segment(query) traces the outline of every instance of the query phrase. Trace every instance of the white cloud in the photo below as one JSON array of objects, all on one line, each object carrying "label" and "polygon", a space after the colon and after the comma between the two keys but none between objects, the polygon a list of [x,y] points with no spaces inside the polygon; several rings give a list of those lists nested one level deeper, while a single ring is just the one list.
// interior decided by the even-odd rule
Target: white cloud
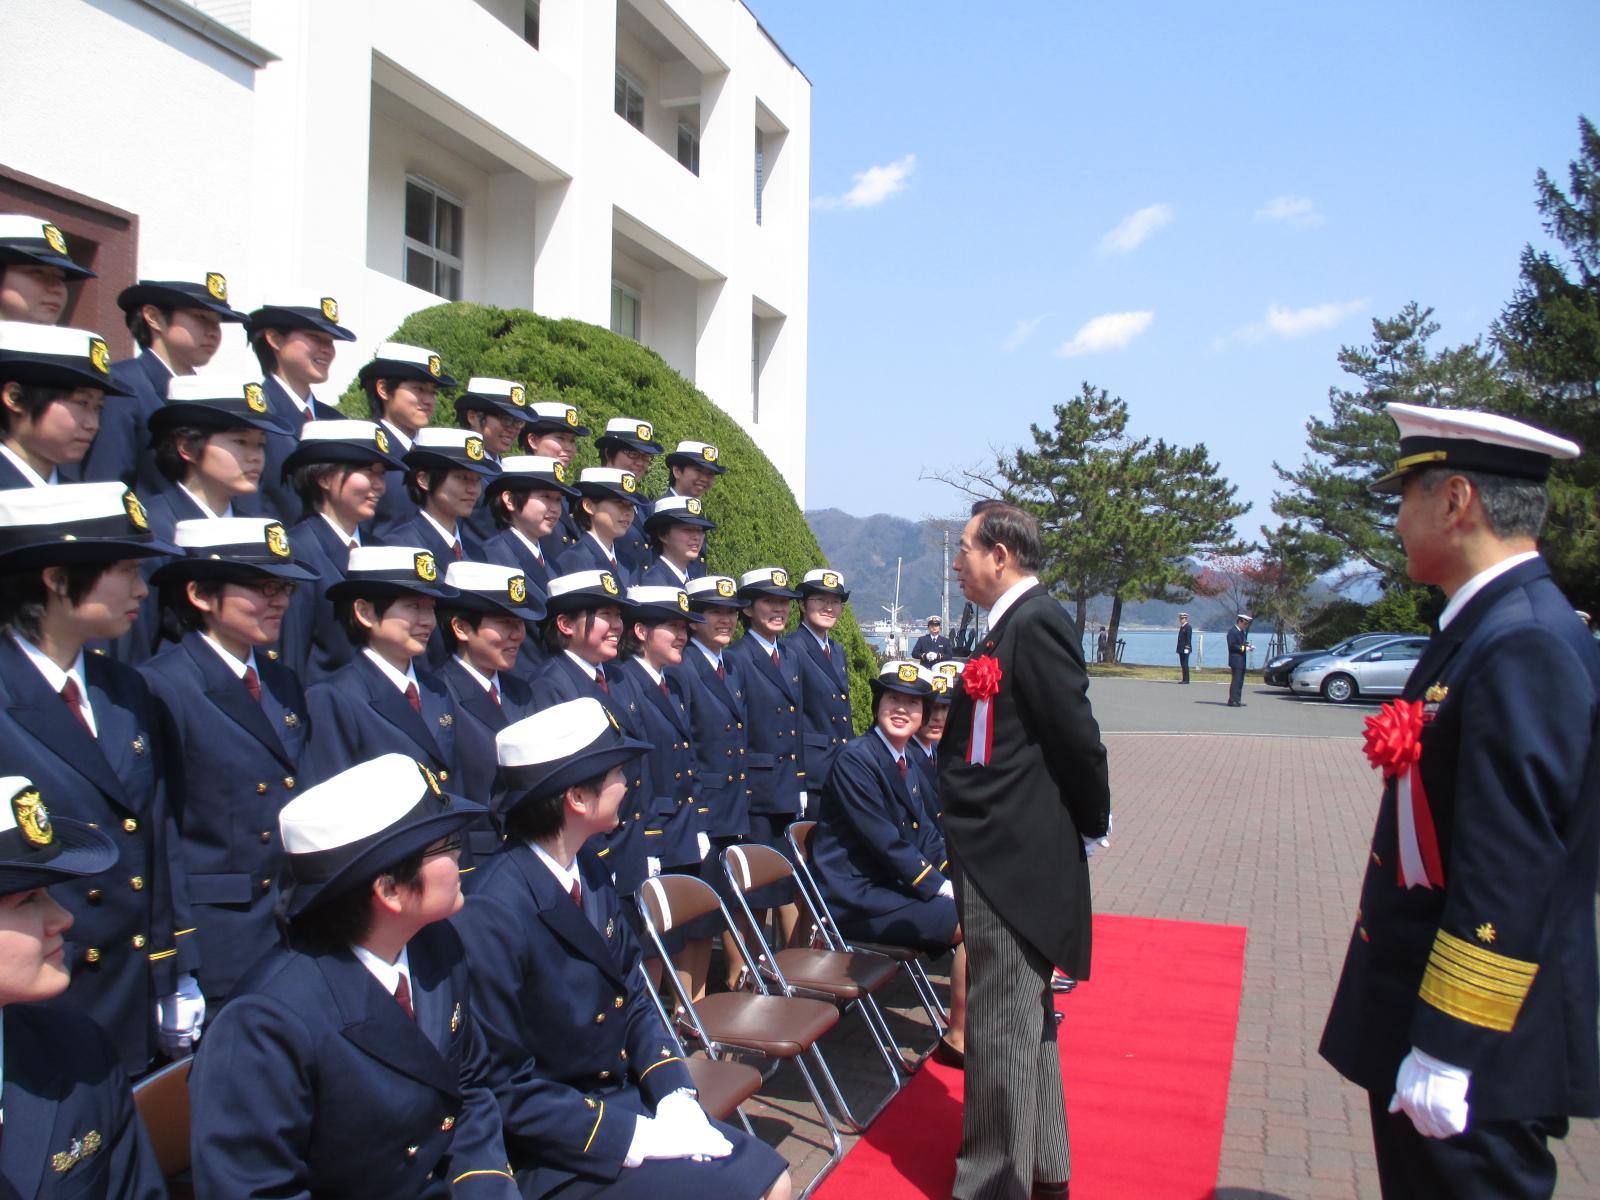
[{"label": "white cloud", "polygon": [[1269,306],[1262,320],[1245,325],[1215,342],[1214,347],[1219,349],[1232,341],[1258,342],[1269,337],[1292,339],[1329,329],[1366,309],[1370,303],[1368,297],[1344,302],[1333,302],[1293,309],[1274,303]]},{"label": "white cloud", "polygon": [[909,154],[891,163],[871,167],[854,175],[852,187],[841,196],[818,196],[811,201],[814,208],[864,208],[877,206],[904,189],[916,165],[916,154]]},{"label": "white cloud", "polygon": [[1103,314],[1093,318],[1078,329],[1071,339],[1058,348],[1057,354],[1063,357],[1072,357],[1099,352],[1123,349],[1150,326],[1154,317],[1152,310]]},{"label": "white cloud", "polygon": [[1173,220],[1176,212],[1170,204],[1157,203],[1135,211],[1126,217],[1100,240],[1099,249],[1102,254],[1127,253],[1136,248],[1152,234]]},{"label": "white cloud", "polygon": [[1255,212],[1255,219],[1275,221],[1301,228],[1320,226],[1323,222],[1323,216],[1317,211],[1313,200],[1308,196],[1280,195],[1269,201]]},{"label": "white cloud", "polygon": [[1035,333],[1039,326],[1050,314],[1046,313],[1020,319],[1012,330],[1003,341],[1001,347],[1004,352],[1009,353],[1015,351]]}]

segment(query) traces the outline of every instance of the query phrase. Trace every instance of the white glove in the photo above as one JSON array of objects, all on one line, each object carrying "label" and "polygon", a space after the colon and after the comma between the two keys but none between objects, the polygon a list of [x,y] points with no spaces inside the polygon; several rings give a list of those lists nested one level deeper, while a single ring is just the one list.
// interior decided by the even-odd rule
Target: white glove
[{"label": "white glove", "polygon": [[1469,1107],[1466,1098],[1472,1072],[1441,1061],[1414,1047],[1401,1063],[1397,1073],[1396,1090],[1388,1108],[1389,1113],[1403,1111],[1409,1116],[1419,1133],[1426,1137],[1443,1138],[1463,1133],[1468,1123]]},{"label": "white glove", "polygon": [[711,853],[711,835],[706,833],[698,833],[694,835],[694,844],[700,849],[700,857],[702,858]]},{"label": "white glove", "polygon": [[802,790],[799,794],[800,816],[804,818],[808,804],[808,792]]},{"label": "white glove", "polygon": [[1110,840],[1113,824],[1113,815],[1108,813],[1108,818],[1106,835],[1098,838],[1082,837],[1086,857],[1092,858],[1098,850],[1109,849],[1111,844]]},{"label": "white glove", "polygon": [[177,1058],[189,1053],[199,1039],[206,1012],[205,1000],[193,975],[186,973],[179,977],[176,992],[157,1001],[157,1011],[160,1047],[168,1057]]},{"label": "white glove", "polygon": [[624,1167],[636,1168],[647,1158],[672,1158],[681,1156],[672,1130],[664,1123],[652,1118],[641,1116],[636,1118],[635,1131],[624,1159]]},{"label": "white glove", "polygon": [[656,857],[647,857],[647,876],[653,878],[661,874],[662,867],[661,860]]},{"label": "white glove", "polygon": [[953,886],[953,882],[947,879],[941,884],[936,895],[953,899],[954,895]]},{"label": "white glove", "polygon": [[712,1125],[693,1092],[687,1089],[680,1089],[665,1097],[657,1104],[655,1118],[658,1123],[664,1123],[678,1141],[680,1152],[695,1157],[720,1158],[732,1153],[733,1144]]}]

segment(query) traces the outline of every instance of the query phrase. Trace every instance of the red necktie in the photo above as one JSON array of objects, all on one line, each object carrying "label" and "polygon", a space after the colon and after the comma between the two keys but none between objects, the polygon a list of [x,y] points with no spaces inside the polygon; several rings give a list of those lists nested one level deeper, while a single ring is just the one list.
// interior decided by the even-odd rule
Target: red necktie
[{"label": "red necktie", "polygon": [[352,551],[360,547],[358,543],[354,538],[349,540],[348,546],[348,550]]},{"label": "red necktie", "polygon": [[716,670],[720,682],[726,680],[726,673],[724,665],[719,661],[716,668]]},{"label": "red necktie", "polygon": [[60,692],[61,697],[78,722],[91,737],[95,736],[82,705],[82,694],[75,679],[69,677],[66,681]]},{"label": "red necktie", "polygon": [[242,679],[246,689],[257,703],[261,702],[262,694],[258,675],[253,667],[248,667]]},{"label": "red necktie", "polygon": [[619,565],[616,559],[612,556],[608,556],[609,568],[612,574],[620,579],[621,573]]},{"label": "red necktie", "polygon": [[671,698],[669,687],[664,677],[659,682],[659,688],[664,697]]},{"label": "red necktie", "polygon": [[609,686],[603,672],[597,671],[595,678],[595,682],[598,688],[604,693],[609,694]]},{"label": "red necktie", "polygon": [[491,681],[490,686],[489,693],[492,700],[498,707],[501,703],[501,696],[496,682]]},{"label": "red necktie", "polygon": [[827,642],[824,642],[822,647],[824,652],[825,658],[831,661],[831,643]]},{"label": "red necktie", "polygon": [[572,884],[569,893],[573,902],[581,908],[582,889],[580,880],[575,879]]},{"label": "red necktie", "polygon": [[406,975],[401,973],[393,995],[396,1001],[404,1011],[408,1019],[415,1019],[414,1010],[409,983]]},{"label": "red necktie", "polygon": [[906,757],[902,756],[897,759],[897,766],[902,781],[906,780],[908,773],[908,763]]},{"label": "red necktie", "polygon": [[775,645],[772,650],[772,665],[778,668],[780,671],[783,670],[783,664],[778,661],[778,650]]},{"label": "red necktie", "polygon": [[313,404],[309,402],[303,410],[303,423],[309,423],[314,419],[313,412]]},{"label": "red necktie", "polygon": [[456,561],[462,561],[464,558],[464,551],[459,537],[453,542],[453,556]]},{"label": "red necktie", "polygon": [[408,682],[405,694],[406,698],[414,712],[420,716],[421,712],[420,697],[418,688],[415,682]]}]

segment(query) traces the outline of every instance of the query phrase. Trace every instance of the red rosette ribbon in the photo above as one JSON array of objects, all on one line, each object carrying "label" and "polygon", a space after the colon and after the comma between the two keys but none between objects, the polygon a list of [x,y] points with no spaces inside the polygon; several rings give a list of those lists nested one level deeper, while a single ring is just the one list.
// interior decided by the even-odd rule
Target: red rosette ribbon
[{"label": "red rosette ribbon", "polygon": [[969,660],[961,675],[963,689],[974,699],[971,732],[966,760],[969,764],[985,765],[989,762],[993,747],[993,721],[992,700],[998,693],[1002,672],[998,661],[994,656],[985,655]]},{"label": "red rosette ribbon", "polygon": [[1435,827],[1419,767],[1422,750],[1421,735],[1426,721],[1423,701],[1397,700],[1384,704],[1379,712],[1365,721],[1364,750],[1371,766],[1381,770],[1385,779],[1396,781],[1398,856],[1396,866],[1400,887],[1443,887],[1444,876]]}]

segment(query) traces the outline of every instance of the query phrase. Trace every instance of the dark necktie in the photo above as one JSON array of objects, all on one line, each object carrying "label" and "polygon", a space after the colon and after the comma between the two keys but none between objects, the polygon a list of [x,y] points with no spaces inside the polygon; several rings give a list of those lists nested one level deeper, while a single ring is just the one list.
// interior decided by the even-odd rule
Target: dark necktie
[{"label": "dark necktie", "polygon": [[581,908],[582,896],[581,880],[574,879],[569,890],[569,894],[574,904]]},{"label": "dark necktie", "polygon": [[716,671],[719,681],[726,681],[726,673],[725,668],[721,661],[719,660],[716,667]]},{"label": "dark necktie", "polygon": [[310,423],[314,418],[312,404],[308,403],[306,407],[302,410],[302,414],[303,423]]},{"label": "dark necktie", "polygon": [[825,641],[822,645],[825,658],[831,661],[831,643]]},{"label": "dark necktie", "polygon": [[659,688],[662,695],[670,700],[671,696],[669,687],[664,677],[659,682]]},{"label": "dark necktie", "polygon": [[496,682],[491,681],[489,691],[490,696],[492,700],[497,706],[501,706],[501,695]]},{"label": "dark necktie", "polygon": [[609,568],[612,574],[620,579],[621,575],[620,568],[618,563],[614,556],[608,555]]},{"label": "dark necktie", "polygon": [[908,761],[903,755],[897,759],[897,767],[902,783],[906,780],[908,773]]},{"label": "dark necktie", "polygon": [[406,975],[401,973],[393,995],[396,1001],[404,1011],[408,1019],[415,1019],[414,1010],[409,983]]},{"label": "dark necktie", "polygon": [[778,651],[775,647],[771,653],[771,660],[774,667],[781,669],[781,665],[780,656]]},{"label": "dark necktie", "polygon": [[453,544],[452,550],[453,556],[456,561],[462,561],[464,558],[464,551],[459,537],[457,537]]},{"label": "dark necktie", "polygon": [[414,712],[421,716],[420,696],[418,688],[415,682],[408,682],[405,694],[407,700]]},{"label": "dark necktie", "polygon": [[247,668],[243,678],[244,686],[251,696],[258,704],[261,702],[262,694],[258,676],[253,666]]},{"label": "dark necktie", "polygon": [[351,538],[348,543],[347,549],[351,551],[359,548],[359,543],[353,538]]},{"label": "dark necktie", "polygon": [[595,678],[596,686],[604,693],[609,694],[609,685],[602,671],[597,671]]},{"label": "dark necktie", "polygon": [[61,697],[84,730],[93,738],[94,732],[84,711],[82,694],[75,679],[69,677],[66,681],[60,692]]}]

